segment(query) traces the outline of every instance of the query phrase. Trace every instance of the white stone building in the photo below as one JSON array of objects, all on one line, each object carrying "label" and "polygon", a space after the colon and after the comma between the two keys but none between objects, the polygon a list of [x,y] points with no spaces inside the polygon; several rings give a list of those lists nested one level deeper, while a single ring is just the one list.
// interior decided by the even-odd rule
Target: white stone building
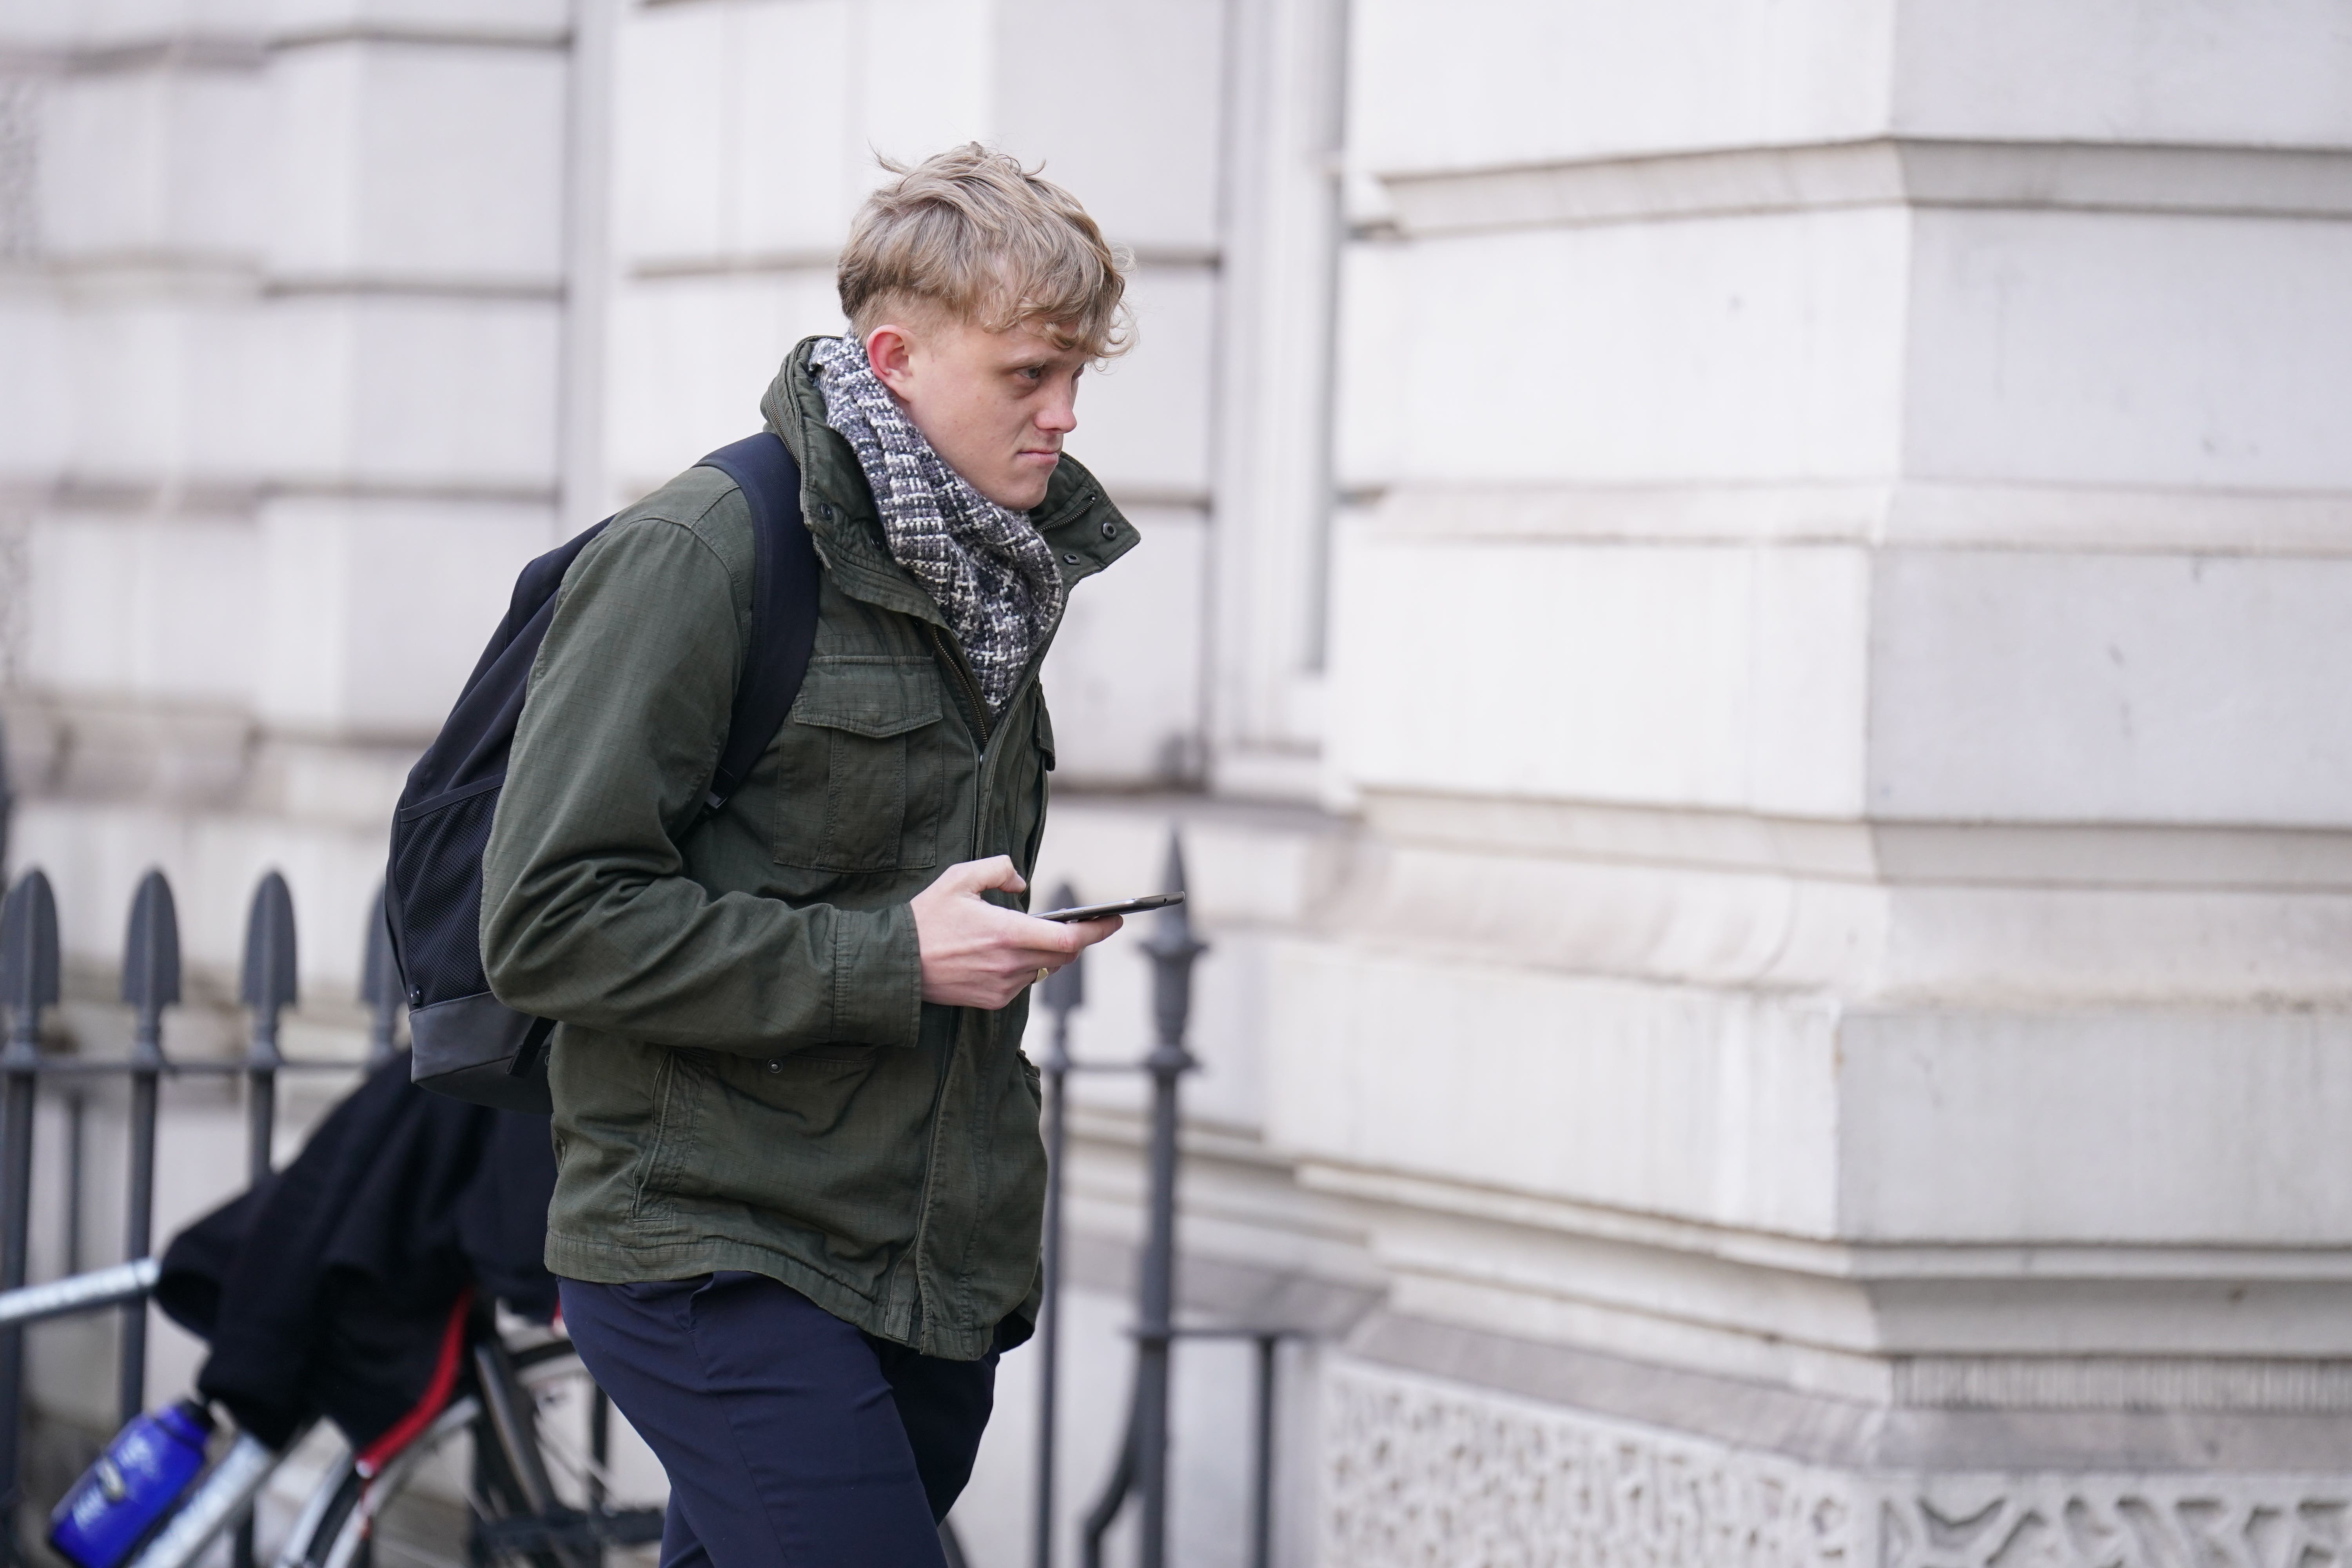
[{"label": "white stone building", "polygon": [[[1047,677],[1063,747],[1047,875],[1104,898],[1150,886],[1170,820],[1183,824],[1206,934],[1183,1224],[1192,1308],[1317,1331],[1285,1355],[1280,1560],[1288,1564],[2346,1564],[2352,1536],[2352,697],[2335,665],[2352,637],[2352,14],[2340,0],[6,0],[0,26],[0,552],[15,848],[57,879],[91,1039],[133,879],[157,862],[179,887],[192,958],[225,971],[254,877],[277,864],[296,888],[320,1049],[340,1028],[390,801],[530,556],[756,424],[756,395],[796,336],[833,327],[832,251],[876,166],[977,136],[1047,164],[1133,252],[1140,347],[1087,391],[1074,443],[1148,540],[1080,596]],[[1075,1511],[1109,1461],[1139,1184],[1134,1085],[1083,1082],[1065,1496]],[[1196,1348],[1181,1380],[1179,1561],[1239,1563],[1243,1352]],[[1016,1353],[961,1527],[979,1564],[1026,1563],[1030,1379]],[[1097,963],[1077,1048],[1098,1058],[1139,1049],[1143,976],[1129,942]],[[223,1107],[181,1101],[173,1214],[236,1184]]]}]

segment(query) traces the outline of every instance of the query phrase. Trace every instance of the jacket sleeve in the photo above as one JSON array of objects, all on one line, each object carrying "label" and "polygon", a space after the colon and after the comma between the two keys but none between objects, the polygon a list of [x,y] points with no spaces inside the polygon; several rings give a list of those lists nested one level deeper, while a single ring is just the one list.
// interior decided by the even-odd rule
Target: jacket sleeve
[{"label": "jacket sleeve", "polygon": [[696,530],[656,518],[617,521],[574,563],[533,670],[484,862],[480,952],[499,1000],[521,1011],[656,1044],[757,1053],[826,1042],[915,1045],[920,1019],[920,962],[908,906],[863,912],[709,889],[688,876],[669,830],[689,821],[722,745],[742,650],[748,590]]}]

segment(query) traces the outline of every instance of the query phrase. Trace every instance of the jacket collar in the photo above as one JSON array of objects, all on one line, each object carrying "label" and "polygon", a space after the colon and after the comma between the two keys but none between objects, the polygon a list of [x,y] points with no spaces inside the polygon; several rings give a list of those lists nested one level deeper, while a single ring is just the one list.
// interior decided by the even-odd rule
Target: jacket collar
[{"label": "jacket collar", "polygon": [[[944,618],[922,586],[890,555],[871,489],[848,442],[828,426],[811,354],[818,337],[803,338],[784,361],[761,404],[768,429],[783,440],[801,469],[803,518],[822,559],[841,589],[863,600],[945,626]],[[1066,454],[1049,482],[1046,497],[1031,515],[1056,558],[1067,586],[1099,571],[1137,544],[1140,535],[1109,500],[1095,477]]]}]

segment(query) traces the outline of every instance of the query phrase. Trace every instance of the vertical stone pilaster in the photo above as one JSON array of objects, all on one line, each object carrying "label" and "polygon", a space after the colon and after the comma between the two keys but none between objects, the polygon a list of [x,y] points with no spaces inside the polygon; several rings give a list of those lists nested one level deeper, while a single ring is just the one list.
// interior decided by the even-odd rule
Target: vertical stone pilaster
[{"label": "vertical stone pilaster", "polygon": [[[2336,1560],[2352,1412],[2319,1394],[2352,1361],[2342,1314],[2352,1207],[2325,1169],[2352,1093],[2342,935],[2352,931],[2352,706],[2324,679],[2352,626],[2352,464],[2313,416],[2352,341],[2352,44],[2321,6],[2084,10],[1832,0],[1762,13],[1489,3],[1449,12],[1361,0],[1349,148],[1390,205],[1350,306],[1352,452],[1380,500],[1343,531],[1335,577],[1327,795],[1359,802],[1367,835],[1342,896],[1277,958],[1269,1134],[1309,1187],[1346,1195],[1394,1284],[1391,1309],[1425,1321],[1832,1404],[1908,1441],[1818,1452],[1799,1430],[1715,1427],[1705,1406],[1660,1408],[1643,1436],[1564,1383],[1513,1415],[1484,1394],[1336,1394],[1332,1561],[2063,1563]],[[1962,1439],[1981,1420],[2042,1435],[2008,1458]],[[2167,1448],[2132,1423],[2155,1413],[2199,1440]]]}]

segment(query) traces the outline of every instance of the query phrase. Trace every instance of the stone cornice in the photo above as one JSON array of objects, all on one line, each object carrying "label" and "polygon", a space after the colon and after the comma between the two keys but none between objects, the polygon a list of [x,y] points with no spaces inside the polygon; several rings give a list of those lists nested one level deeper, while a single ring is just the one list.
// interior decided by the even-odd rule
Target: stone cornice
[{"label": "stone cornice", "polygon": [[[838,250],[830,247],[811,247],[778,249],[645,255],[628,261],[625,275],[633,281],[652,282],[741,276],[771,277],[803,273],[831,274],[838,263]],[[1125,247],[1134,268],[1139,271],[1213,271],[1222,266],[1222,252],[1213,245],[1138,244]]]},{"label": "stone cornice", "polygon": [[0,511],[74,513],[144,521],[246,520],[257,516],[264,504],[275,500],[551,506],[558,498],[553,485],[480,477],[336,473],[161,477],[151,474],[73,472],[51,479],[0,478]]},{"label": "stone cornice", "polygon": [[[2154,1408],[1961,1408],[1873,1405],[1377,1311],[1358,1326],[1346,1349],[1361,1360],[1530,1400],[1821,1464],[1869,1469],[2056,1468],[2310,1470],[2352,1466],[2352,1429],[2319,1412],[2344,1386],[2344,1363],[2304,1363],[2294,1375],[2299,1391],[2320,1401],[2284,1412],[2235,1407],[2196,1412]],[[2227,1363],[2181,1364],[2179,1373],[2210,1380],[2231,1375]],[[2266,1362],[2245,1369],[2264,1379],[2277,1370]]]},{"label": "stone cornice", "polygon": [[2216,890],[2352,889],[2352,830],[2215,823],[2005,822],[1801,817],[1710,808],[1370,787],[1361,792],[1361,818],[1387,844],[1527,859],[1561,858],[1628,866],[1690,868],[1889,885]]},{"label": "stone cornice", "polygon": [[1378,176],[1393,202],[1395,228],[1407,237],[1683,218],[1885,206],[2070,210],[2340,219],[2352,217],[2352,150],[1958,141],[1888,137],[1853,142],[1718,150],[1446,171],[1382,173]]},{"label": "stone cornice", "polygon": [[1650,545],[1841,545],[2075,552],[2337,557],[2352,553],[2352,491],[2042,484],[1916,478],[1896,479],[1520,482],[1412,479],[1359,493],[1364,504],[1349,528],[1360,538],[1450,544],[1519,542]]},{"label": "stone cornice", "polygon": [[197,300],[222,301],[325,298],[561,305],[568,296],[564,279],[556,273],[441,272],[416,269],[321,268],[275,271],[251,253],[187,247],[160,247],[19,256],[0,270],[0,283],[21,289],[52,289],[75,298]]},{"label": "stone cornice", "polygon": [[246,73],[262,69],[275,53],[336,45],[565,52],[571,47],[571,34],[566,28],[523,28],[372,23],[292,29],[274,34],[190,32],[131,37],[110,42],[43,47],[0,41],[0,75],[71,76],[110,75],[159,71]]},{"label": "stone cornice", "polygon": [[1297,1179],[1303,1188],[1397,1213],[1415,1213],[1523,1231],[1581,1237],[1613,1247],[1717,1260],[1745,1269],[1857,1284],[1943,1287],[2026,1280],[2151,1287],[2169,1281],[2221,1279],[2339,1289],[2352,1285],[2352,1246],[1970,1242],[1857,1241],[1787,1234],[1487,1185],[1433,1174],[1351,1165],[1320,1155],[1296,1162]]}]

